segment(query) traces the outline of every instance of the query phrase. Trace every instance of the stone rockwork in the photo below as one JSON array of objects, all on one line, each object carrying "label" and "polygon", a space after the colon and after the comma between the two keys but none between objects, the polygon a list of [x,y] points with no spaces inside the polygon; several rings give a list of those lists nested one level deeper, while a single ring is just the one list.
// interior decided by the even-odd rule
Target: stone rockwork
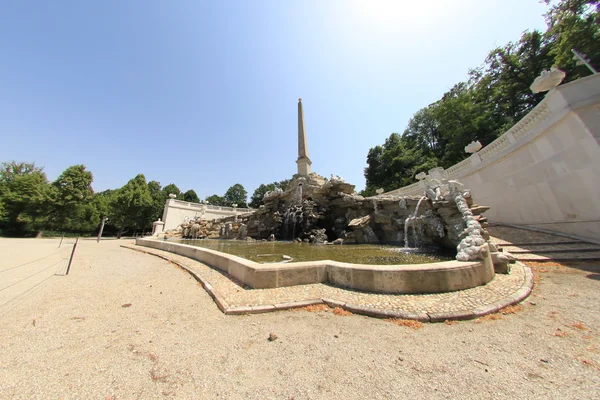
[{"label": "stone rockwork", "polygon": [[[471,193],[456,181],[448,181],[440,169],[433,169],[425,178],[426,188],[422,196],[403,196],[384,194],[365,198],[354,191],[354,186],[337,176],[327,179],[314,173],[307,175],[294,175],[287,190],[275,190],[264,195],[264,205],[252,213],[210,221],[199,218],[185,222],[175,230],[167,232],[167,237],[242,239],[251,238],[259,240],[295,240],[319,244],[338,243],[351,244],[355,243],[390,244],[407,247],[434,246],[456,250],[458,260],[470,261],[487,257],[489,234],[484,230],[488,220],[481,215],[489,208],[472,203]],[[505,264],[510,255],[498,256],[498,250],[494,247],[489,250],[494,258]]]}]

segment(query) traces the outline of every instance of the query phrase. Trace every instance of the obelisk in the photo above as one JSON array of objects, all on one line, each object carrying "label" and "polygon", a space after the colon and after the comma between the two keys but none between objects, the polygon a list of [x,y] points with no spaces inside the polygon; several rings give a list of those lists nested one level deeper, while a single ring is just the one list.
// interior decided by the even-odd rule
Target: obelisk
[{"label": "obelisk", "polygon": [[304,127],[304,120],[302,103],[302,99],[299,97],[298,104],[298,157],[297,161],[298,167],[298,175],[306,176],[311,173],[311,165],[312,163],[308,156],[308,151],[305,128]]}]

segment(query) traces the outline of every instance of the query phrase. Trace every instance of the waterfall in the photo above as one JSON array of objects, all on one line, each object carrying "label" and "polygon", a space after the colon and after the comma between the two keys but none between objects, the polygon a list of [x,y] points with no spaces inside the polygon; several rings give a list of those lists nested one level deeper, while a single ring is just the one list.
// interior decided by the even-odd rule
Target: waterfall
[{"label": "waterfall", "polygon": [[417,247],[418,237],[416,230],[415,222],[417,218],[421,202],[427,198],[424,196],[419,199],[415,211],[413,215],[406,218],[404,225],[404,230],[405,248],[409,248],[408,234],[408,230],[409,224],[412,224],[413,230],[413,234],[416,248]]},{"label": "waterfall", "polygon": [[[295,191],[292,195],[290,204],[284,214],[284,239],[294,240],[296,236],[296,226],[298,223],[302,223],[303,219],[302,198],[302,184],[299,184]],[[291,229],[291,235],[289,234]]]}]

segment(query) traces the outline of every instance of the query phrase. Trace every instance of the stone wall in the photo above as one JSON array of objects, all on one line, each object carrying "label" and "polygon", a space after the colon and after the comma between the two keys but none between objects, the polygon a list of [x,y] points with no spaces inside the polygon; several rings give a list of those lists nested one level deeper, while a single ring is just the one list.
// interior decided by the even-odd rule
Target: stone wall
[{"label": "stone wall", "polygon": [[[445,170],[450,179],[458,179],[468,188],[479,203],[491,206],[486,216],[492,222],[519,225],[565,233],[594,241],[600,240],[600,73],[562,85],[548,93],[544,100],[518,123],[498,139],[463,161]],[[390,192],[395,195],[418,195],[424,192],[424,183],[418,183]]]},{"label": "stone wall", "polygon": [[173,229],[180,225],[186,218],[191,219],[201,216],[206,220],[212,220],[232,216],[236,214],[242,214],[255,211],[254,209],[246,208],[237,208],[211,205],[187,202],[174,199],[167,199],[163,212],[164,230],[168,230]]}]

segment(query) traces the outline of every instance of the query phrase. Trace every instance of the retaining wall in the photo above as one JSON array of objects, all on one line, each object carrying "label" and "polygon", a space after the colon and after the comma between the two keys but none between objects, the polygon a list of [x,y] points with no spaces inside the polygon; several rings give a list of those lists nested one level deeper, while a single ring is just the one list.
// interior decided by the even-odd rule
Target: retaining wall
[{"label": "retaining wall", "polygon": [[[492,222],[519,225],[569,234],[594,241],[600,240],[600,73],[562,85],[549,92],[543,101],[513,127],[499,138],[468,158],[446,170],[450,178],[459,180],[472,191],[474,202],[491,207],[485,216]],[[424,192],[424,183],[418,182],[388,193],[402,195],[418,195]]]}]

